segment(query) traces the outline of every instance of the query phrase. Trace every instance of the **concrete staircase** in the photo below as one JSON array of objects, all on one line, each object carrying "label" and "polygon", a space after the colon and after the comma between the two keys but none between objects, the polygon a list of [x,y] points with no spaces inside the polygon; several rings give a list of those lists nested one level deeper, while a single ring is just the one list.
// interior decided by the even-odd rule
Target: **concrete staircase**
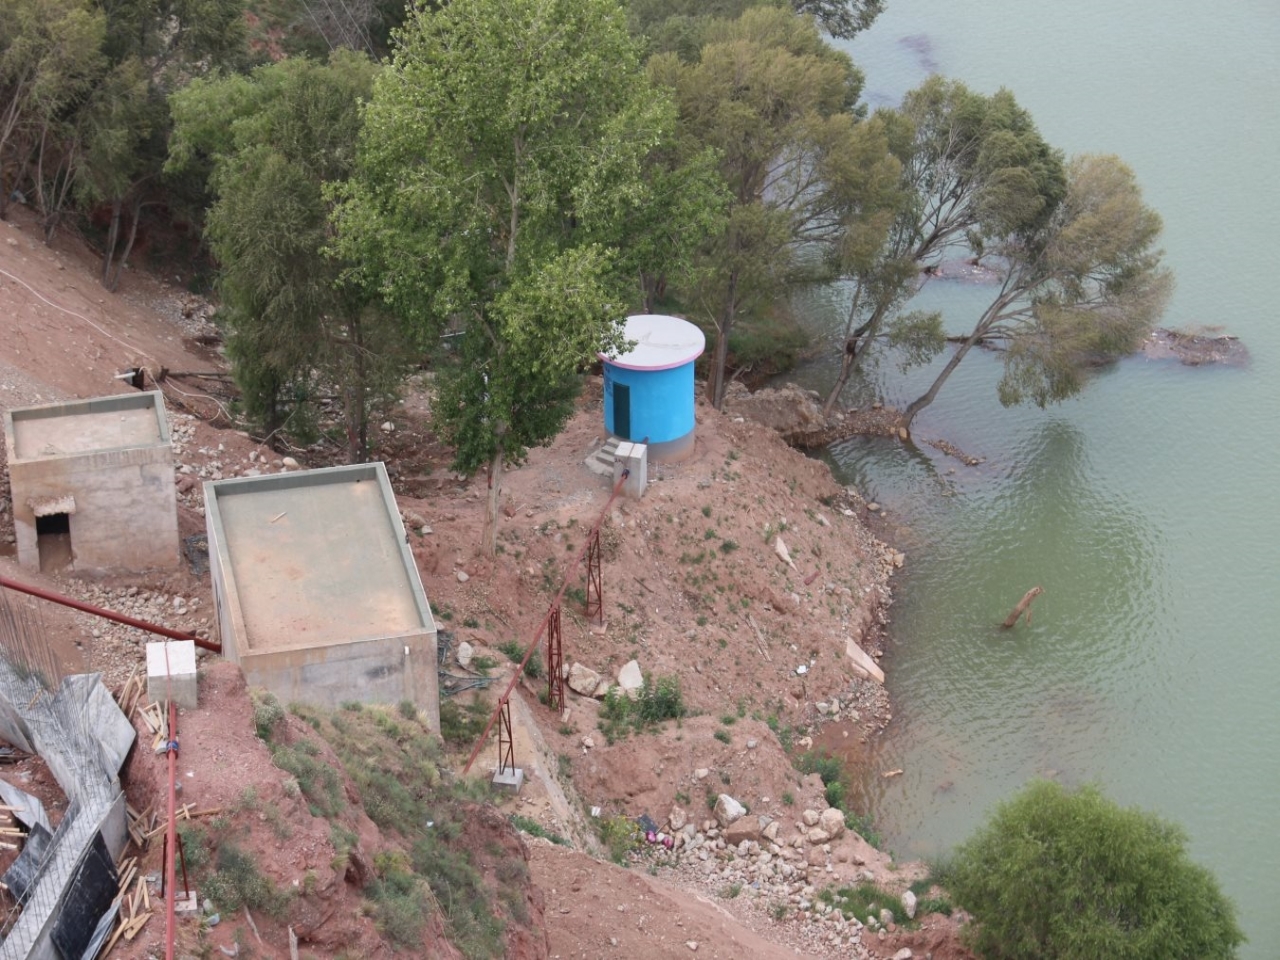
[{"label": "concrete staircase", "polygon": [[584,462],[587,468],[598,475],[610,478],[614,477],[614,462],[616,452],[621,441],[618,437],[610,436],[603,445],[591,453]]}]

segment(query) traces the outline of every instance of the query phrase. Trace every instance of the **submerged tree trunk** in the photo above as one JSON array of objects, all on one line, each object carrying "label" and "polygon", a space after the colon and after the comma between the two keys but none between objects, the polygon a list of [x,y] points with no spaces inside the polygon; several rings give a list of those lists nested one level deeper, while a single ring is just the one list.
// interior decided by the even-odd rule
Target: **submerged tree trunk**
[{"label": "submerged tree trunk", "polygon": [[1032,614],[1029,608],[1036,597],[1040,595],[1043,591],[1042,587],[1036,586],[1029,590],[1001,624],[1002,629],[1012,629],[1025,611],[1026,617],[1026,623],[1030,626]]}]

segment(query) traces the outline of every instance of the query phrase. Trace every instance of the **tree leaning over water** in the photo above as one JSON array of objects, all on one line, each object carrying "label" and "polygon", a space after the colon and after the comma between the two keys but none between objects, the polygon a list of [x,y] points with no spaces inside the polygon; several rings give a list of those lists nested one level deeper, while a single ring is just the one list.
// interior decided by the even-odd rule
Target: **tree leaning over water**
[{"label": "tree leaning over water", "polygon": [[861,231],[841,252],[840,272],[852,291],[841,339],[841,367],[823,408],[830,414],[855,370],[867,361],[872,346],[883,340],[899,349],[903,367],[930,360],[944,345],[940,314],[899,311],[944,257],[983,252],[988,238],[1027,234],[1039,227],[1063,195],[1065,178],[1060,155],[1042,138],[1031,117],[1006,89],[989,96],[970,90],[964,83],[935,76],[907,94],[900,109],[878,111],[902,170],[890,228],[880,233]]},{"label": "tree leaning over water", "polygon": [[708,395],[718,408],[725,398],[730,339],[742,323],[769,315],[792,289],[831,277],[830,250],[844,243],[854,225],[888,221],[878,215],[891,200],[900,171],[880,122],[861,121],[856,110],[863,79],[847,56],[828,47],[811,20],[782,8],[751,7],[737,20],[712,22],[697,62],[684,62],[674,53],[658,54],[650,60],[650,75],[673,91],[679,105],[682,139],[715,149],[731,198],[726,225],[701,248],[699,282],[683,292],[685,301],[716,330],[708,375]]},{"label": "tree leaning over water", "polygon": [[1088,368],[1135,352],[1151,331],[1167,305],[1174,284],[1171,272],[1162,265],[1163,251],[1156,247],[1162,227],[1160,216],[1144,204],[1133,171],[1115,156],[1081,155],[1067,166],[1065,195],[1034,228],[989,238],[987,248],[1002,276],[997,294],[926,392],[903,411],[899,425],[908,430],[915,416],[932,402],[952,372],[976,344],[1003,346],[1005,371],[998,388],[1001,404],[1010,405],[1030,400],[1041,407],[1072,397],[1085,385]]},{"label": "tree leaning over water", "polygon": [[[521,460],[529,446],[549,442],[567,420],[578,385],[577,370],[601,349],[622,348],[621,326],[640,266],[624,255],[628,209],[643,213],[655,201],[643,174],[646,157],[669,140],[675,117],[669,99],[647,82],[622,10],[614,0],[456,0],[437,10],[418,6],[398,34],[395,57],[379,79],[365,116],[358,173],[345,189],[336,217],[339,250],[358,266],[351,275],[411,322],[426,343],[452,327],[455,351],[439,369],[433,419],[464,472],[487,466],[490,482],[483,550],[494,553],[503,465]],[[632,222],[653,223],[640,214]]]}]

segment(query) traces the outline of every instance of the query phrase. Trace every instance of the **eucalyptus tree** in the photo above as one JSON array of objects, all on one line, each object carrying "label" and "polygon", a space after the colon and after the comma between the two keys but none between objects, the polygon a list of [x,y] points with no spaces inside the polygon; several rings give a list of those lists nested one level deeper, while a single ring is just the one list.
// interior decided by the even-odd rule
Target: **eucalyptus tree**
[{"label": "eucalyptus tree", "polygon": [[0,217],[5,216],[12,191],[27,190],[40,213],[49,237],[79,172],[77,113],[90,96],[107,66],[103,50],[108,23],[101,9],[87,0],[10,0],[0,5],[0,92],[5,104],[0,118]]},{"label": "eucalyptus tree", "polygon": [[685,63],[674,53],[658,54],[650,60],[650,75],[676,93],[683,139],[714,149],[732,198],[725,227],[703,247],[701,281],[684,296],[716,332],[707,390],[717,408],[724,402],[730,341],[740,323],[766,316],[792,288],[829,277],[831,257],[822,253],[846,244],[852,228],[887,222],[882,209],[894,199],[900,164],[889,152],[882,123],[860,122],[855,110],[863,79],[848,57],[826,45],[813,21],[785,9],[763,6],[747,9],[739,19],[709,24],[699,59]]},{"label": "eucalyptus tree", "polygon": [[951,373],[976,344],[1003,346],[1005,373],[999,384],[999,400],[1007,405],[1030,400],[1041,407],[1073,396],[1084,386],[1088,367],[1135,352],[1165,310],[1172,287],[1172,274],[1162,265],[1162,251],[1156,246],[1162,227],[1159,215],[1145,204],[1132,170],[1114,156],[1083,155],[1066,166],[1065,196],[1038,215],[1030,228],[987,237],[984,251],[997,266],[1001,277],[995,296],[926,392],[904,410],[899,424],[908,430],[915,416],[933,401]]},{"label": "eucalyptus tree", "polygon": [[367,459],[370,408],[396,387],[408,348],[402,328],[358,288],[338,282],[349,264],[329,255],[331,200],[325,191],[348,178],[353,168],[361,122],[359,103],[370,95],[378,68],[365,56],[340,49],[322,64],[300,57],[261,67],[249,74],[195,81],[173,96],[174,131],[170,169],[178,170],[204,159],[211,165],[210,188],[215,198],[207,216],[207,233],[219,267],[216,285],[223,303],[218,315],[228,332],[228,353],[247,413],[267,432],[311,424],[317,397],[335,389],[342,400],[349,462]]},{"label": "eucalyptus tree", "polygon": [[948,257],[983,255],[991,239],[1023,235],[1040,227],[1062,197],[1065,182],[1060,155],[1042,138],[1031,117],[1006,89],[988,96],[971,90],[961,82],[934,76],[906,96],[900,109],[880,111],[892,150],[902,163],[898,199],[890,229],[881,235],[863,233],[861,242],[849,244],[842,253],[841,272],[852,290],[842,337],[841,368],[824,404],[829,414],[871,346],[882,339],[897,347],[907,364],[930,360],[944,345],[939,314],[900,311],[939,262]]},{"label": "eucalyptus tree", "polygon": [[656,199],[644,175],[646,158],[669,142],[675,112],[668,98],[647,81],[623,11],[615,0],[454,0],[438,9],[416,8],[396,36],[396,53],[377,83],[366,113],[358,173],[345,190],[336,218],[339,250],[355,264],[351,278],[366,285],[430,340],[449,325],[456,330],[454,360],[441,366],[433,418],[464,472],[488,468],[489,490],[483,550],[495,552],[497,513],[504,465],[522,460],[529,446],[549,442],[571,413],[580,366],[593,360],[597,350],[621,347],[621,320],[635,297],[627,222],[645,223]]}]

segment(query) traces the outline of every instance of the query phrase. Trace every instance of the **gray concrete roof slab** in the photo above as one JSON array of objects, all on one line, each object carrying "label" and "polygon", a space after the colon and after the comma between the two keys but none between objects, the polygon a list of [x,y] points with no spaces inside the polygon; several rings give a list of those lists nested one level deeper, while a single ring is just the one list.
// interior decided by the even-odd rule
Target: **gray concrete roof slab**
[{"label": "gray concrete roof slab", "polygon": [[415,567],[403,541],[403,530],[381,463],[207,483],[206,504],[212,504],[222,531],[218,538],[228,558],[250,651],[297,649],[418,632],[431,622]]}]

